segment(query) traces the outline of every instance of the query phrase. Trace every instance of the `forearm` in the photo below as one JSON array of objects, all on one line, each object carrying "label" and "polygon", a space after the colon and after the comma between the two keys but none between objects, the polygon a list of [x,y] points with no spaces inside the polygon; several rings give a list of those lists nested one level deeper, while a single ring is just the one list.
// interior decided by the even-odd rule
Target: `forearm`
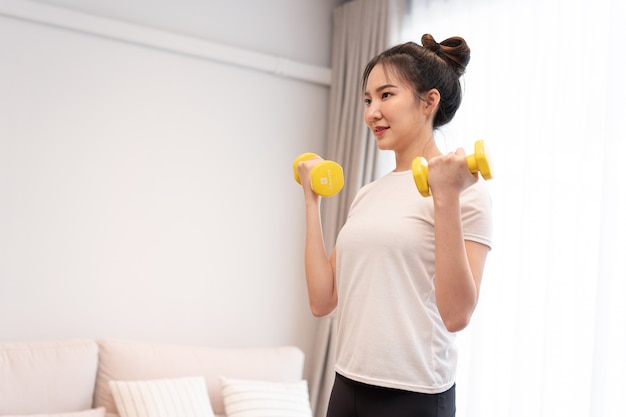
[{"label": "forearm", "polygon": [[310,307],[314,316],[318,317],[326,315],[333,311],[337,303],[333,261],[329,257],[325,246],[321,223],[319,202],[319,198],[306,201],[306,222],[305,255],[304,259],[305,267],[305,273]]},{"label": "forearm", "polygon": [[478,298],[478,285],[471,268],[462,231],[460,203],[457,195],[435,200],[435,291],[437,305],[441,316],[449,331],[458,331],[466,327],[476,306]]}]

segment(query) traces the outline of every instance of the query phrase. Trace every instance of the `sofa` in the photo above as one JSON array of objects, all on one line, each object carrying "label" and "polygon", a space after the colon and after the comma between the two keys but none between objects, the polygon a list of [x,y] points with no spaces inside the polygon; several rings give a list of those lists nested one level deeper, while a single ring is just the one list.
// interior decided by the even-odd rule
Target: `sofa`
[{"label": "sofa", "polygon": [[300,349],[292,346],[253,348],[218,348],[147,342],[117,339],[70,339],[46,342],[0,343],[0,416],[110,417],[252,417],[264,415],[298,417],[311,417],[311,411],[306,380],[302,379],[304,355]]}]

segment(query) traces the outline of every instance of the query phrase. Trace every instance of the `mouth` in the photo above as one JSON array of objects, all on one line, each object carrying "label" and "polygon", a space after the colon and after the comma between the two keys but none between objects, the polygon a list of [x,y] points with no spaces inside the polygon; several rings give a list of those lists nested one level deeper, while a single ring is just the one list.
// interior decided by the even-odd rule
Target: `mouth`
[{"label": "mouth", "polygon": [[374,135],[378,137],[384,134],[385,131],[389,129],[389,127],[377,126],[376,126],[372,129],[374,134]]}]

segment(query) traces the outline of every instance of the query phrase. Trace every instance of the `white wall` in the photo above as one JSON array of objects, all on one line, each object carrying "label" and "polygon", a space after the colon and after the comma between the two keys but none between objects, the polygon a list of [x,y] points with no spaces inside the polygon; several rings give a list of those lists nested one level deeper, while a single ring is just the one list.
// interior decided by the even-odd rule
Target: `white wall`
[{"label": "white wall", "polygon": [[[304,221],[301,191],[292,179],[291,162],[302,151],[323,152],[327,112],[328,87],[15,18],[0,14],[0,337],[1,341],[53,339],[71,337],[113,337],[219,346],[261,346],[291,344],[301,347],[310,358],[316,324],[308,309],[302,263]],[[206,17],[219,24],[220,41],[232,35],[241,46],[267,46],[263,53],[282,54],[296,51],[302,55],[286,57],[320,65],[327,63],[330,52],[331,10],[338,1],[305,2],[315,13],[295,14],[290,7],[282,15],[270,6],[262,16],[245,16],[240,26],[231,14],[232,25],[225,25],[218,13]],[[263,44],[263,28],[283,27],[288,20],[290,28],[317,26],[320,32],[285,32],[281,38],[307,45],[303,50],[278,45],[270,34]],[[122,1],[57,1],[48,4],[92,6],[99,16],[120,18]],[[160,7],[166,10],[186,2],[172,0],[153,4],[151,18]],[[212,2],[218,10],[233,2]],[[251,22],[264,22],[253,30],[245,25]],[[267,3],[285,7],[286,1],[275,0]],[[146,24],[133,15],[125,21]],[[165,11],[157,17],[167,21]],[[102,12],[110,4],[111,14]]]},{"label": "white wall", "polygon": [[205,39],[255,51],[282,56],[307,63],[324,66],[330,66],[331,22],[332,9],[347,0],[166,0],[35,0],[39,3],[61,6],[96,15],[144,25],[150,27]]}]

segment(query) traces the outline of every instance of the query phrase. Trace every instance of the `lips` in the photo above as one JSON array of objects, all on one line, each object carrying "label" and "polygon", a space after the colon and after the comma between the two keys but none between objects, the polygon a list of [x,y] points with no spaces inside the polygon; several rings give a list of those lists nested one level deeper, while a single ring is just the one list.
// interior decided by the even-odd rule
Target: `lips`
[{"label": "lips", "polygon": [[389,129],[389,127],[377,126],[376,125],[373,129],[373,132],[375,136],[380,136],[384,134],[385,131]]}]

